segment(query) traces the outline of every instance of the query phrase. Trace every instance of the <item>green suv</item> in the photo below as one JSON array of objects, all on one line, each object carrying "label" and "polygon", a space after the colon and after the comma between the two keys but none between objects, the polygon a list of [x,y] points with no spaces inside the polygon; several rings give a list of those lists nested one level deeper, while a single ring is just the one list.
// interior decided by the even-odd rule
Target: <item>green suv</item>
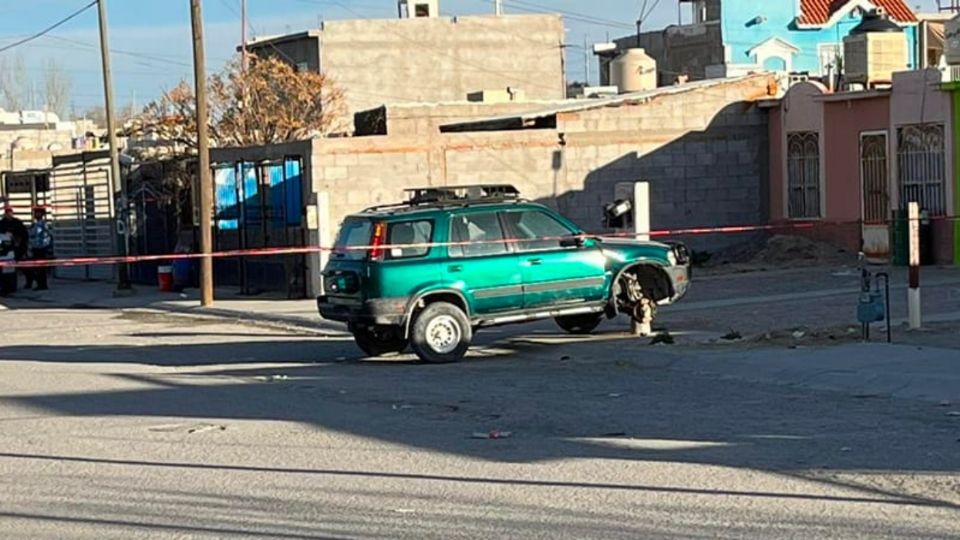
[{"label": "green suv", "polygon": [[591,237],[550,208],[520,199],[512,185],[409,189],[409,202],[372,208],[344,219],[330,260],[323,272],[324,294],[316,299],[321,317],[347,323],[359,347],[371,357],[403,352],[409,345],[422,360],[433,363],[457,361],[465,355],[477,328],[553,318],[564,331],[589,334],[602,320],[623,313],[649,325],[657,306],[675,302],[688,291],[690,275],[689,255],[684,245]]}]

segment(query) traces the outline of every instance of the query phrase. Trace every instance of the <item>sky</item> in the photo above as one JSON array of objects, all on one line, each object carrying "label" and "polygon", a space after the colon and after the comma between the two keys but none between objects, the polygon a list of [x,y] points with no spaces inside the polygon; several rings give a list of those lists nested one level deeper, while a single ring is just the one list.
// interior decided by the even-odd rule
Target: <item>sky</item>
[{"label": "sky", "polygon": [[[106,0],[116,99],[120,107],[131,102],[139,108],[182,80],[192,80],[192,56],[188,0]],[[568,80],[583,80],[585,73],[584,41],[589,44],[629,34],[644,3],[650,13],[643,28],[654,29],[677,23],[678,0],[504,0],[506,13],[565,12],[568,49]],[[44,69],[48,62],[55,61],[66,71],[72,82],[71,108],[78,113],[103,102],[96,11],[95,6],[44,37],[0,54],[0,61],[22,57],[38,89],[42,89]],[[396,0],[248,0],[250,34],[261,36],[316,28],[321,20],[396,17]],[[0,47],[39,31],[88,4],[91,0],[0,0]],[[231,58],[240,39],[240,0],[203,0],[208,71],[218,71]],[[461,15],[491,13],[493,0],[440,0],[442,15]],[[911,6],[923,10],[932,10],[936,0],[911,0]]]}]

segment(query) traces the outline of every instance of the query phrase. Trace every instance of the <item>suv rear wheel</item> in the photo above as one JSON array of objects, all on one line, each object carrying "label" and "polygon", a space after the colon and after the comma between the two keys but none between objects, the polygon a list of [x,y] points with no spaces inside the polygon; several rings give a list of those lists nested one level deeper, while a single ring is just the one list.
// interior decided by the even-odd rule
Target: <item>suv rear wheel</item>
[{"label": "suv rear wheel", "polygon": [[350,325],[349,329],[353,335],[356,343],[360,349],[370,357],[377,357],[389,354],[398,354],[403,352],[406,348],[408,344],[408,340],[404,338],[400,328],[386,327],[362,327]]},{"label": "suv rear wheel", "polygon": [[417,314],[411,329],[411,344],[414,351],[422,361],[433,363],[444,363],[460,361],[466,353],[471,343],[473,330],[466,314],[459,308],[452,304],[444,302],[436,302],[427,305],[424,309]]},{"label": "suv rear wheel", "polygon": [[555,320],[559,327],[565,331],[572,334],[588,334],[594,331],[602,321],[604,314],[596,313],[598,314],[588,313],[590,314],[573,315],[556,317]]}]

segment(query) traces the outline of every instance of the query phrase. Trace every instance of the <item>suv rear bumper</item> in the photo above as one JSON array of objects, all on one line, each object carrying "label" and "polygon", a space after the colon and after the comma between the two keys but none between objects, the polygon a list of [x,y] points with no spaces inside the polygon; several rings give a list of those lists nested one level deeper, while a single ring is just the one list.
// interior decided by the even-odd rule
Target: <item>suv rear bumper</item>
[{"label": "suv rear bumper", "polygon": [[348,323],[385,326],[391,326],[400,325],[404,322],[408,301],[404,298],[376,299],[363,302],[353,302],[338,298],[324,295],[317,297],[317,303],[319,314],[323,319]]}]

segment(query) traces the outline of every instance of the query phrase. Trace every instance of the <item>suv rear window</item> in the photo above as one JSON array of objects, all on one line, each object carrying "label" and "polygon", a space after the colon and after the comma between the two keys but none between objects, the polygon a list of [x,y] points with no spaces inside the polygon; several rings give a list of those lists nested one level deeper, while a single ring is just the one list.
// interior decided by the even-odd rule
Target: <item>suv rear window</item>
[{"label": "suv rear window", "polygon": [[334,248],[334,256],[340,259],[355,260],[364,260],[367,256],[367,251],[362,249],[349,249],[370,245],[373,231],[373,224],[370,220],[364,219],[347,219],[341,226]]},{"label": "suv rear window", "polygon": [[387,253],[389,259],[393,260],[422,257],[428,254],[433,235],[433,222],[429,220],[413,221],[393,223],[388,225],[387,245],[392,246],[415,245],[408,247],[392,247]]}]

